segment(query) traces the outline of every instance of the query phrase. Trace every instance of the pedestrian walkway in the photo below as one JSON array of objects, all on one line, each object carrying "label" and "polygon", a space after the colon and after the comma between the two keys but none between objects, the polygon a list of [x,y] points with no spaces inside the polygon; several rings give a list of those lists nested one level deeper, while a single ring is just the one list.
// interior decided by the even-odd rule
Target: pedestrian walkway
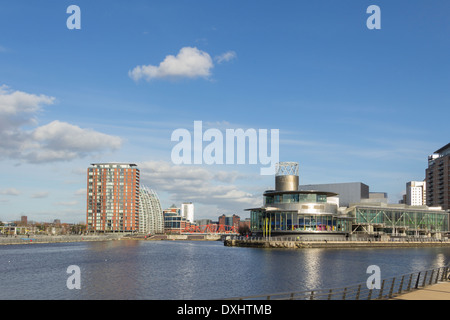
[{"label": "pedestrian walkway", "polygon": [[436,284],[428,286],[403,294],[389,300],[450,300],[450,281],[445,282],[440,282]]}]

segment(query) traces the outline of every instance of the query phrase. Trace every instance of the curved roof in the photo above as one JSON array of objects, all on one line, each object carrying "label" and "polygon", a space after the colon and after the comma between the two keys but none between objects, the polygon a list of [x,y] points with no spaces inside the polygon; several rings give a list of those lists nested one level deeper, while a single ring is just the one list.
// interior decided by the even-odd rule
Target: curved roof
[{"label": "curved roof", "polygon": [[265,196],[268,195],[272,195],[291,194],[316,194],[325,195],[328,197],[338,196],[338,194],[333,192],[322,191],[312,190],[303,190],[287,191],[267,190],[266,190],[263,195]]}]

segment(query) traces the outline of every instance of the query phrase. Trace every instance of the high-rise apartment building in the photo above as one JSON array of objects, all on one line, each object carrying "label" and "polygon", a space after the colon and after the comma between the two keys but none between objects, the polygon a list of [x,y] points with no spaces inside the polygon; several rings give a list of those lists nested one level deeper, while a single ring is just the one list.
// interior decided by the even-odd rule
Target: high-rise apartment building
[{"label": "high-rise apartment building", "polygon": [[88,232],[139,232],[140,187],[140,172],[136,164],[116,163],[97,163],[90,166],[87,171],[87,211],[86,218]]},{"label": "high-rise apartment building", "polygon": [[427,205],[433,207],[441,206],[444,211],[450,209],[450,191],[449,187],[450,173],[450,143],[435,151],[434,154],[428,157],[428,167],[426,170],[426,184],[427,188],[426,197]]},{"label": "high-rise apartment building", "polygon": [[406,200],[405,204],[413,206],[421,206],[426,205],[426,182],[424,181],[411,181],[406,184]]},{"label": "high-rise apartment building", "polygon": [[163,212],[161,206],[160,201],[155,191],[146,187],[143,184],[140,188],[139,218],[139,232],[147,234],[156,234],[164,232],[164,221]]}]

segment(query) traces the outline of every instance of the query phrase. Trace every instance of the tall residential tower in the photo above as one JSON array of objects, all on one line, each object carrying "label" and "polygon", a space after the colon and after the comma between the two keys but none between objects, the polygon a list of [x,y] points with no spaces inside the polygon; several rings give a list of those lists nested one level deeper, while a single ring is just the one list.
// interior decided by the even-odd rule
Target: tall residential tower
[{"label": "tall residential tower", "polygon": [[136,164],[118,163],[97,163],[90,166],[87,171],[87,211],[86,218],[88,232],[139,232],[140,187],[140,172]]},{"label": "tall residential tower", "polygon": [[450,190],[449,186],[450,178],[450,142],[448,144],[437,150],[433,154],[428,157],[428,167],[426,170],[426,198],[427,206],[434,207],[440,206],[442,209],[446,210],[450,209]]},{"label": "tall residential tower", "polygon": [[161,206],[160,201],[157,195],[153,190],[146,187],[143,184],[140,188],[139,230],[140,233],[153,234],[164,233],[164,221],[163,212]]}]

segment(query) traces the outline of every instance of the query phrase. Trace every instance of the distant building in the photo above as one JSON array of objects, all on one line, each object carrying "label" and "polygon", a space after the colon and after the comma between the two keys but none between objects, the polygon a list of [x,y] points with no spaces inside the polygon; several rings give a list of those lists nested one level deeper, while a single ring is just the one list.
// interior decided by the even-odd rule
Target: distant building
[{"label": "distant building", "polygon": [[139,219],[139,233],[153,234],[164,233],[164,221],[163,212],[161,206],[160,201],[157,195],[153,190],[149,189],[145,186],[140,186],[140,196]]},{"label": "distant building", "polygon": [[319,184],[300,185],[298,188],[299,191],[317,191],[330,192],[335,193],[339,195],[339,201],[338,206],[343,207],[348,207],[352,203],[358,203],[365,199],[369,199],[369,186],[361,182],[350,182],[348,183]]},{"label": "distant building", "polygon": [[369,199],[366,200],[362,199],[362,202],[378,202],[387,204],[388,202],[388,194],[384,192],[369,192]]},{"label": "distant building", "polygon": [[422,206],[426,205],[426,182],[424,181],[411,181],[406,184],[406,193],[405,204],[413,206]]},{"label": "distant building", "polygon": [[426,176],[425,180],[426,182],[426,200],[427,206],[435,207],[439,206],[446,210],[450,209],[450,190],[449,186],[450,174],[450,143],[435,151],[434,154],[428,157],[428,167],[425,172]]},{"label": "distant building", "polygon": [[87,171],[87,208],[86,219],[87,231],[92,232],[135,232],[139,231],[139,206],[140,172],[136,164],[118,163],[97,163],[91,165]]},{"label": "distant building", "polygon": [[199,220],[195,220],[196,225],[200,226],[209,225],[213,224],[213,221],[210,219],[197,219]]},{"label": "distant building", "polygon": [[232,216],[230,215],[226,216],[224,213],[223,215],[218,217],[218,222],[219,226],[223,225],[224,226],[233,227],[237,230],[239,227],[240,217],[234,214]]},{"label": "distant building", "polygon": [[186,218],[189,222],[194,223],[194,204],[191,202],[181,203],[181,215]]},{"label": "distant building", "polygon": [[169,233],[181,233],[185,230],[191,226],[191,222],[186,219],[181,213],[181,209],[174,204],[169,208],[163,210],[164,220],[164,232]]}]

